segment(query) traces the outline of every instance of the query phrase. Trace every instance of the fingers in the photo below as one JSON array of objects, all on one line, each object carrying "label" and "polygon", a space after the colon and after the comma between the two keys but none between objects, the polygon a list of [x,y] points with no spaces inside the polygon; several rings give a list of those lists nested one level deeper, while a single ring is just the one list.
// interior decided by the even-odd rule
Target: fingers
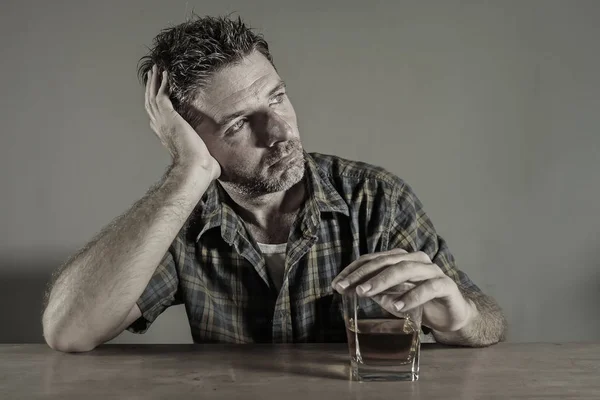
[{"label": "fingers", "polygon": [[168,74],[166,70],[163,70],[161,76],[161,83],[156,97],[157,104],[161,110],[173,111],[173,107],[172,103],[169,97],[168,80]]},{"label": "fingers", "polygon": [[335,288],[339,282],[343,280],[349,275],[366,263],[381,257],[384,257],[388,255],[403,254],[407,254],[407,251],[400,249],[393,249],[388,251],[379,253],[375,253],[364,255],[360,257],[356,260],[350,264],[341,272],[336,276],[332,282],[332,286]]},{"label": "fingers", "polygon": [[372,296],[392,288],[405,282],[418,282],[427,280],[438,277],[445,276],[440,268],[434,263],[425,263],[420,261],[416,261],[407,258],[395,264],[383,269],[377,274],[360,284],[356,289],[359,296]]},{"label": "fingers", "polygon": [[404,294],[399,300],[394,303],[394,306],[397,311],[406,311],[424,304],[436,298],[446,297],[452,295],[455,284],[449,277],[443,276],[426,281]]},{"label": "fingers", "polygon": [[156,65],[153,65],[152,70],[152,77],[150,81],[150,99],[154,101],[156,97],[157,91],[158,69]]},{"label": "fingers", "polygon": [[[370,279],[381,271],[401,262],[411,261],[423,263],[430,262],[428,256],[422,252],[407,253],[404,251],[397,251],[393,252],[381,253],[379,257],[366,259],[368,261],[353,266],[352,263],[347,269],[352,271],[341,279],[334,281],[335,288],[339,292],[355,285],[360,284]],[[393,284],[402,283],[399,281]]]},{"label": "fingers", "polygon": [[391,314],[395,315],[398,317],[402,317],[405,315],[396,308],[396,303],[402,298],[402,294],[398,294],[394,293],[395,294],[379,294],[372,297],[372,301],[373,300],[381,307],[385,310]]},{"label": "fingers", "polygon": [[151,117],[153,111],[151,107],[150,100],[150,84],[152,77],[153,79],[152,70],[149,70],[147,74],[147,79],[145,89],[145,107],[147,112]]},{"label": "fingers", "polygon": [[160,112],[169,111],[174,109],[169,97],[168,78],[168,74],[166,69],[159,73],[159,67],[155,64],[147,73],[148,77],[145,90],[145,104],[146,110],[150,117],[151,121],[150,125],[153,129]]},{"label": "fingers", "polygon": [[161,82],[160,86],[158,90],[157,97],[162,95],[163,96],[168,96],[166,88],[168,83],[167,80],[167,71],[165,70],[163,70],[161,76]]},{"label": "fingers", "polygon": [[158,106],[156,100],[156,92],[158,68],[155,64],[152,68],[148,73],[148,78],[146,86],[146,97],[147,111],[152,121],[156,119],[158,111]]}]

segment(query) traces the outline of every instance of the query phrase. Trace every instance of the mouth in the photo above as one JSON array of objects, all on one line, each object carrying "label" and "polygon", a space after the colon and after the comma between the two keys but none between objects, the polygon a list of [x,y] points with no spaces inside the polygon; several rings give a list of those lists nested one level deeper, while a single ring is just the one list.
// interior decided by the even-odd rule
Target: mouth
[{"label": "mouth", "polygon": [[270,164],[270,166],[274,166],[283,162],[290,161],[298,157],[298,156],[297,152],[292,151],[292,152],[279,158],[274,162]]}]

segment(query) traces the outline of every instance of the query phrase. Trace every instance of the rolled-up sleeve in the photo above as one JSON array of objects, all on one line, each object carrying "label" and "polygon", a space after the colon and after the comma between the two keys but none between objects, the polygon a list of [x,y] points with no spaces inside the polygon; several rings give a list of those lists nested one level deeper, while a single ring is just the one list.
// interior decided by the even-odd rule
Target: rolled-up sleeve
[{"label": "rolled-up sleeve", "polygon": [[456,267],[455,260],[445,240],[437,234],[433,224],[425,212],[421,203],[412,189],[406,182],[402,181],[397,185],[393,199],[393,210],[392,221],[389,234],[389,248],[401,248],[409,252],[422,251],[428,255],[432,261],[440,267],[444,273],[454,280],[461,290],[469,292],[481,292],[480,288],[463,272]]},{"label": "rolled-up sleeve", "polygon": [[161,313],[170,306],[182,303],[179,291],[179,281],[176,263],[178,247],[179,242],[177,239],[170,247],[159,264],[141,296],[136,303],[142,312],[142,316],[129,326],[127,330],[133,333],[144,333]]}]

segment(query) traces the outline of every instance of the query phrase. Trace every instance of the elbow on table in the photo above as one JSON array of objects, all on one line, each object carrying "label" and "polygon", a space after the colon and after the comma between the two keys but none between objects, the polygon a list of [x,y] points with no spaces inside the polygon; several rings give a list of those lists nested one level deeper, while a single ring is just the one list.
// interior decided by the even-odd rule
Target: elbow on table
[{"label": "elbow on table", "polygon": [[88,340],[71,340],[68,338],[55,335],[44,335],[45,340],[49,347],[57,351],[68,353],[75,353],[88,352],[94,349],[98,345]]},{"label": "elbow on table", "polygon": [[43,336],[48,346],[54,350],[69,353],[74,353],[87,352],[92,350],[100,344],[90,338],[86,338],[84,334],[73,335],[55,328],[51,328],[44,324],[43,325]]}]

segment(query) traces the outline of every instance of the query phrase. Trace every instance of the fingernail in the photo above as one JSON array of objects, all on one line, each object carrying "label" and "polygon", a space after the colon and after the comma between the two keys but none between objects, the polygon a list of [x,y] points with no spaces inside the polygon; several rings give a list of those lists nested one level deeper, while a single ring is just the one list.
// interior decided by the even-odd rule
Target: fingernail
[{"label": "fingernail", "polygon": [[397,311],[401,311],[404,307],[406,305],[401,301],[399,301],[395,303],[394,306]]},{"label": "fingernail", "polygon": [[344,280],[343,280],[339,282],[338,283],[337,285],[343,289],[346,289],[349,285],[348,281]]},{"label": "fingernail", "polygon": [[368,284],[363,284],[357,287],[359,294],[364,294],[369,291],[372,287],[372,285],[367,283]]}]

